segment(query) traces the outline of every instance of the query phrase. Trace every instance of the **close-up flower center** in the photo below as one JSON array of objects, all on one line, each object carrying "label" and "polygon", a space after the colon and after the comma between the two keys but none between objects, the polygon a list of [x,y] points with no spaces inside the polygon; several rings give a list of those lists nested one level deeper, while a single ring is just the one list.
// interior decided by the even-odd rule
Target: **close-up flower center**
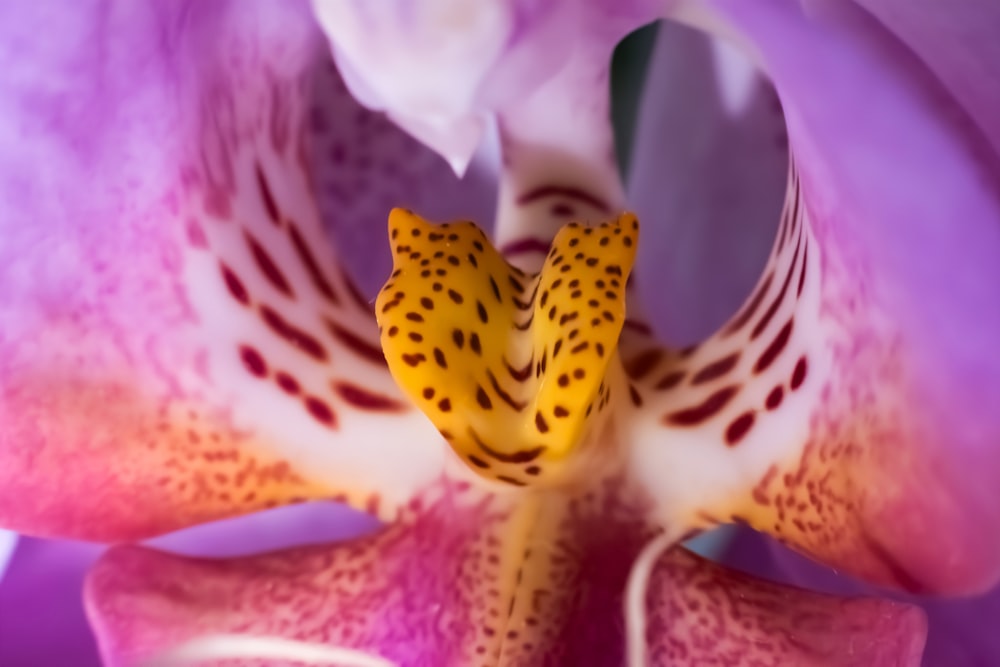
[{"label": "close-up flower center", "polygon": [[598,435],[622,375],[616,347],[625,319],[625,290],[635,254],[638,223],[631,214],[595,227],[570,222],[556,236],[539,273],[526,273],[508,263],[479,228],[468,222],[432,225],[408,211],[395,209],[389,223],[394,269],[375,303],[382,344],[393,378],[424,412],[463,461],[482,476],[516,486],[561,481],[588,452],[601,446]]}]

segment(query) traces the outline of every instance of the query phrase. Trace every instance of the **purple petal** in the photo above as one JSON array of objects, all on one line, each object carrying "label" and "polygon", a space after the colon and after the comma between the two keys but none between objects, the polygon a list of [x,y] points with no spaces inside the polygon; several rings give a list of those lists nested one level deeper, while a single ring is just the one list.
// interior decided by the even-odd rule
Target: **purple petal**
[{"label": "purple petal", "polygon": [[937,76],[942,85],[952,93],[988,137],[995,151],[1000,151],[1000,72],[1000,42],[996,37],[1000,28],[1000,5],[990,0],[962,0],[958,2],[942,3],[931,0],[855,0],[877,18],[916,54]]},{"label": "purple petal", "polygon": [[[626,344],[623,359],[644,378],[635,385],[644,407],[625,422],[636,432],[634,470],[657,498],[668,524],[745,521],[830,564],[873,581],[922,592],[970,592],[990,587],[1000,573],[1000,515],[996,488],[1000,473],[1000,358],[994,353],[1000,329],[1000,208],[996,160],[978,151],[977,136],[928,71],[867,15],[850,5],[809,16],[787,3],[718,0],[685,19],[736,39],[770,76],[782,100],[794,163],[780,233],[756,294],[731,322],[697,349],[651,355],[647,338]],[[655,202],[640,207],[655,218]]]},{"label": "purple petal", "polygon": [[788,160],[787,138],[777,96],[750,61],[729,44],[682,25],[663,22],[649,67],[649,82],[644,91],[629,189],[630,202],[642,208],[644,222],[635,275],[638,285],[656,286],[645,295],[651,323],[671,342],[683,346],[705,338],[723,324],[748,295],[770,251],[781,207]]},{"label": "purple petal", "polygon": [[25,537],[20,541],[7,573],[0,583],[0,665],[56,665],[71,664],[75,667],[99,667],[100,663],[94,638],[86,621],[81,592],[86,572],[98,557],[103,548],[74,542],[43,540]]}]

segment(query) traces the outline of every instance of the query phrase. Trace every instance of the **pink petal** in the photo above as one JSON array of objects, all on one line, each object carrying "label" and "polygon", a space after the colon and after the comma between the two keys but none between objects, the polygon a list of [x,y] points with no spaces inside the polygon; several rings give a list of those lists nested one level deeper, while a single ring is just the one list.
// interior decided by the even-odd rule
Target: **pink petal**
[{"label": "pink petal", "polygon": [[872,20],[850,6],[808,17],[780,2],[741,3],[718,0],[703,14],[688,14],[687,19],[740,39],[771,77],[783,102],[795,164],[775,249],[754,296],[730,323],[698,348],[667,354],[641,334],[633,338],[623,356],[643,408],[624,422],[635,445],[633,468],[654,495],[667,524],[744,521],[836,567],[875,582],[926,592],[983,590],[1000,575],[1000,515],[996,487],[1000,474],[1000,426],[994,406],[1000,405],[1000,358],[994,353],[1000,330],[1000,215],[993,158],[983,159],[953,105],[921,67]]},{"label": "pink petal", "polygon": [[920,665],[927,623],[919,609],[893,602],[859,598],[840,598],[812,593],[752,578],[726,569],[680,549],[672,550],[657,564],[649,601],[650,615],[648,627],[651,665],[677,666],[717,664],[721,665],[825,667]]},{"label": "pink petal", "polygon": [[[602,667],[622,664],[624,649],[623,593],[630,568],[649,533],[637,508],[604,484],[601,491],[574,498],[555,492],[531,500],[485,499],[453,486],[410,525],[396,524],[379,535],[352,543],[295,550],[235,560],[194,560],[131,547],[113,548],[91,573],[87,588],[88,608],[108,666],[132,665],[209,636],[278,637],[355,650],[392,660],[402,667],[482,664],[513,666],[584,664]],[[654,572],[649,598],[651,650],[655,665],[692,665],[715,645],[725,652],[741,649],[750,657],[801,656],[808,667],[842,665],[850,654],[863,657],[895,656],[900,664],[915,664],[924,638],[921,614],[890,603],[836,600],[745,579],[680,551],[668,555]],[[663,661],[664,653],[681,659]]]},{"label": "pink petal", "polygon": [[[310,104],[315,71],[331,65],[310,14],[297,3],[128,6],[94,2],[71,13],[42,1],[5,20],[0,61],[8,72],[2,92],[0,186],[5,204],[0,222],[0,448],[0,524],[32,533],[115,540],[146,536],[191,524],[309,498],[338,498],[386,518],[439,474],[445,455],[439,436],[399,393],[384,366],[370,306],[336,264],[323,235],[310,178]],[[368,115],[353,106],[323,136],[365,140]],[[342,209],[346,217],[372,208],[387,211],[391,202],[374,197]],[[441,169],[412,173],[406,187],[431,188]],[[342,86],[333,105],[351,104]]]}]

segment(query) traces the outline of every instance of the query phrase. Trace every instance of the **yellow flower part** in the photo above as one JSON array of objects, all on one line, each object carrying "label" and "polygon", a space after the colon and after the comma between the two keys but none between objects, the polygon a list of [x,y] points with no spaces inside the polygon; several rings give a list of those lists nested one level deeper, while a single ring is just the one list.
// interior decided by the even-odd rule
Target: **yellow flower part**
[{"label": "yellow flower part", "polygon": [[638,223],[632,214],[623,214],[615,221],[592,227],[571,222],[557,234],[540,273],[527,274],[509,264],[472,222],[433,225],[407,210],[395,209],[388,220],[395,269],[377,298],[376,310],[384,353],[395,381],[427,415],[464,462],[485,477],[517,486],[564,480],[590,434],[599,425],[620,366],[616,350],[625,317],[625,286],[634,261]]}]

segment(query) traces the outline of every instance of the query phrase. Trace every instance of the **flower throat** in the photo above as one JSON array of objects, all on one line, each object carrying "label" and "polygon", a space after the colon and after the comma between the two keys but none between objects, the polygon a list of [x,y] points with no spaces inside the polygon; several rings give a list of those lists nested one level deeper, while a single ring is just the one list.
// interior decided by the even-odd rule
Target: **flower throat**
[{"label": "flower throat", "polygon": [[625,317],[625,286],[634,261],[638,223],[631,213],[611,222],[591,227],[572,222],[557,233],[540,273],[530,275],[510,265],[490,243],[485,234],[471,222],[433,225],[411,212],[395,208],[388,219],[394,270],[377,297],[376,310],[383,351],[395,381],[431,420],[463,461],[483,477],[518,486],[561,481],[583,460],[589,436],[601,422],[610,401],[614,375],[620,370],[616,347]]}]

